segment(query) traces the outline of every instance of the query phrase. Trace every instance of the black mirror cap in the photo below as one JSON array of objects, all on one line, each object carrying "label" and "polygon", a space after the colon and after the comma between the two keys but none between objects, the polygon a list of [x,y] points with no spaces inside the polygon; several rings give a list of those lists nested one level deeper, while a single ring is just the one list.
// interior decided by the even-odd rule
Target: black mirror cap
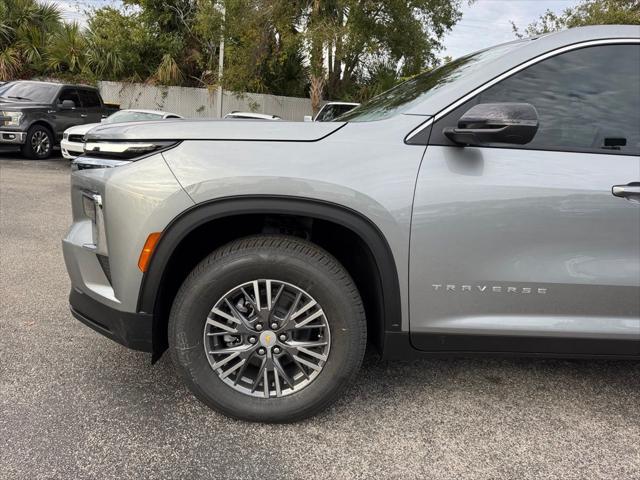
[{"label": "black mirror cap", "polygon": [[61,104],[61,109],[66,110],[71,110],[75,108],[76,108],[75,102],[72,100],[70,100],[66,99],[68,100],[63,100],[63,102]]},{"label": "black mirror cap", "polygon": [[526,103],[489,103],[476,105],[463,114],[459,120],[457,128],[446,127],[443,132],[450,140],[461,145],[513,144],[521,145],[529,143],[535,137],[539,124],[537,111],[533,105]]}]

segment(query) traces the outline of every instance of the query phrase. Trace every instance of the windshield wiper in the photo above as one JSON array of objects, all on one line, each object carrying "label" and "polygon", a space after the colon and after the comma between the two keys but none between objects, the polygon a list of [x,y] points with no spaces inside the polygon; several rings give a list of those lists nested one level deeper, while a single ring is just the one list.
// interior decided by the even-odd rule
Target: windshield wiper
[{"label": "windshield wiper", "polygon": [[31,99],[26,97],[16,96],[8,96],[5,98],[10,98],[14,99],[23,100],[31,101]]}]

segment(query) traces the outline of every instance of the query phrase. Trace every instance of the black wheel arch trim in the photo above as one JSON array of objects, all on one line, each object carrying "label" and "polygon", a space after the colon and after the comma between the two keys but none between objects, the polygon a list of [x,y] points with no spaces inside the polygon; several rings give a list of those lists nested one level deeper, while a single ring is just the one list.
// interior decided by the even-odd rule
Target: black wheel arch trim
[{"label": "black wheel arch trim", "polygon": [[243,195],[217,199],[195,205],[179,215],[165,228],[150,260],[149,268],[143,276],[138,301],[138,312],[151,314],[155,311],[158,293],[162,285],[164,273],[173,253],[187,235],[197,228],[211,221],[233,216],[251,214],[282,214],[305,216],[336,223],[350,230],[360,237],[368,246],[375,260],[379,276],[384,327],[384,331],[401,331],[401,296],[397,269],[392,251],[384,235],[372,221],[360,213],[345,206],[325,201],[300,197],[269,195]]},{"label": "black wheel arch trim", "polygon": [[26,135],[32,127],[37,126],[41,126],[48,129],[51,134],[52,138],[52,142],[55,144],[59,143],[57,134],[52,124],[46,120],[41,118],[39,118],[32,121],[25,130]]}]

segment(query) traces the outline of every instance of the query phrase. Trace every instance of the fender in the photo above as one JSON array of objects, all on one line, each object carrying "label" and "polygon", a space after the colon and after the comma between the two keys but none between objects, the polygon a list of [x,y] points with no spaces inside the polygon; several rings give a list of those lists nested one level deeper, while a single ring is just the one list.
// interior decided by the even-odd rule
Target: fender
[{"label": "fender", "polygon": [[305,216],[336,223],[350,230],[361,238],[369,248],[374,258],[378,272],[379,290],[382,294],[380,299],[383,313],[383,326],[385,332],[401,332],[401,298],[397,270],[391,249],[384,235],[372,221],[350,208],[328,202],[298,197],[263,195],[226,197],[195,205],[176,217],[164,230],[151,258],[149,268],[143,276],[138,302],[138,313],[153,313],[163,280],[164,272],[173,253],[189,233],[208,222],[222,218],[246,214],[285,214]]},{"label": "fender", "polygon": [[53,139],[54,143],[58,143],[61,139],[52,124],[47,120],[43,118],[37,118],[30,122],[25,130],[26,133],[32,126],[37,125],[41,125],[49,129],[53,135]]}]

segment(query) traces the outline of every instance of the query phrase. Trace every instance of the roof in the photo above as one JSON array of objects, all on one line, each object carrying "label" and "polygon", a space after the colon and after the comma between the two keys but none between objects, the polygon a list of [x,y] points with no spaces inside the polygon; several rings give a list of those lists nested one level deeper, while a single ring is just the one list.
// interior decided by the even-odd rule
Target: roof
[{"label": "roof", "polygon": [[72,84],[60,82],[47,81],[31,80],[15,80],[4,83],[27,83],[47,85],[62,86],[81,88],[86,88],[96,90],[98,90],[98,88],[94,86],[88,85],[76,84]]},{"label": "roof", "polygon": [[[182,118],[182,116],[178,114],[172,112],[157,110],[143,109],[133,108],[129,108],[127,109],[123,109],[119,110],[119,112],[126,111],[142,113],[149,114],[154,114],[162,116],[167,115],[173,115],[178,116]],[[118,112],[113,112],[116,113]]]},{"label": "roof", "polygon": [[361,104],[359,103],[352,102],[332,101],[328,101],[322,106],[329,105],[343,105],[354,106],[358,106]]},{"label": "roof", "polygon": [[270,120],[277,120],[281,118],[277,116],[269,114],[265,114],[250,112],[231,112],[233,113],[226,114],[223,118],[242,118],[249,119]]}]

